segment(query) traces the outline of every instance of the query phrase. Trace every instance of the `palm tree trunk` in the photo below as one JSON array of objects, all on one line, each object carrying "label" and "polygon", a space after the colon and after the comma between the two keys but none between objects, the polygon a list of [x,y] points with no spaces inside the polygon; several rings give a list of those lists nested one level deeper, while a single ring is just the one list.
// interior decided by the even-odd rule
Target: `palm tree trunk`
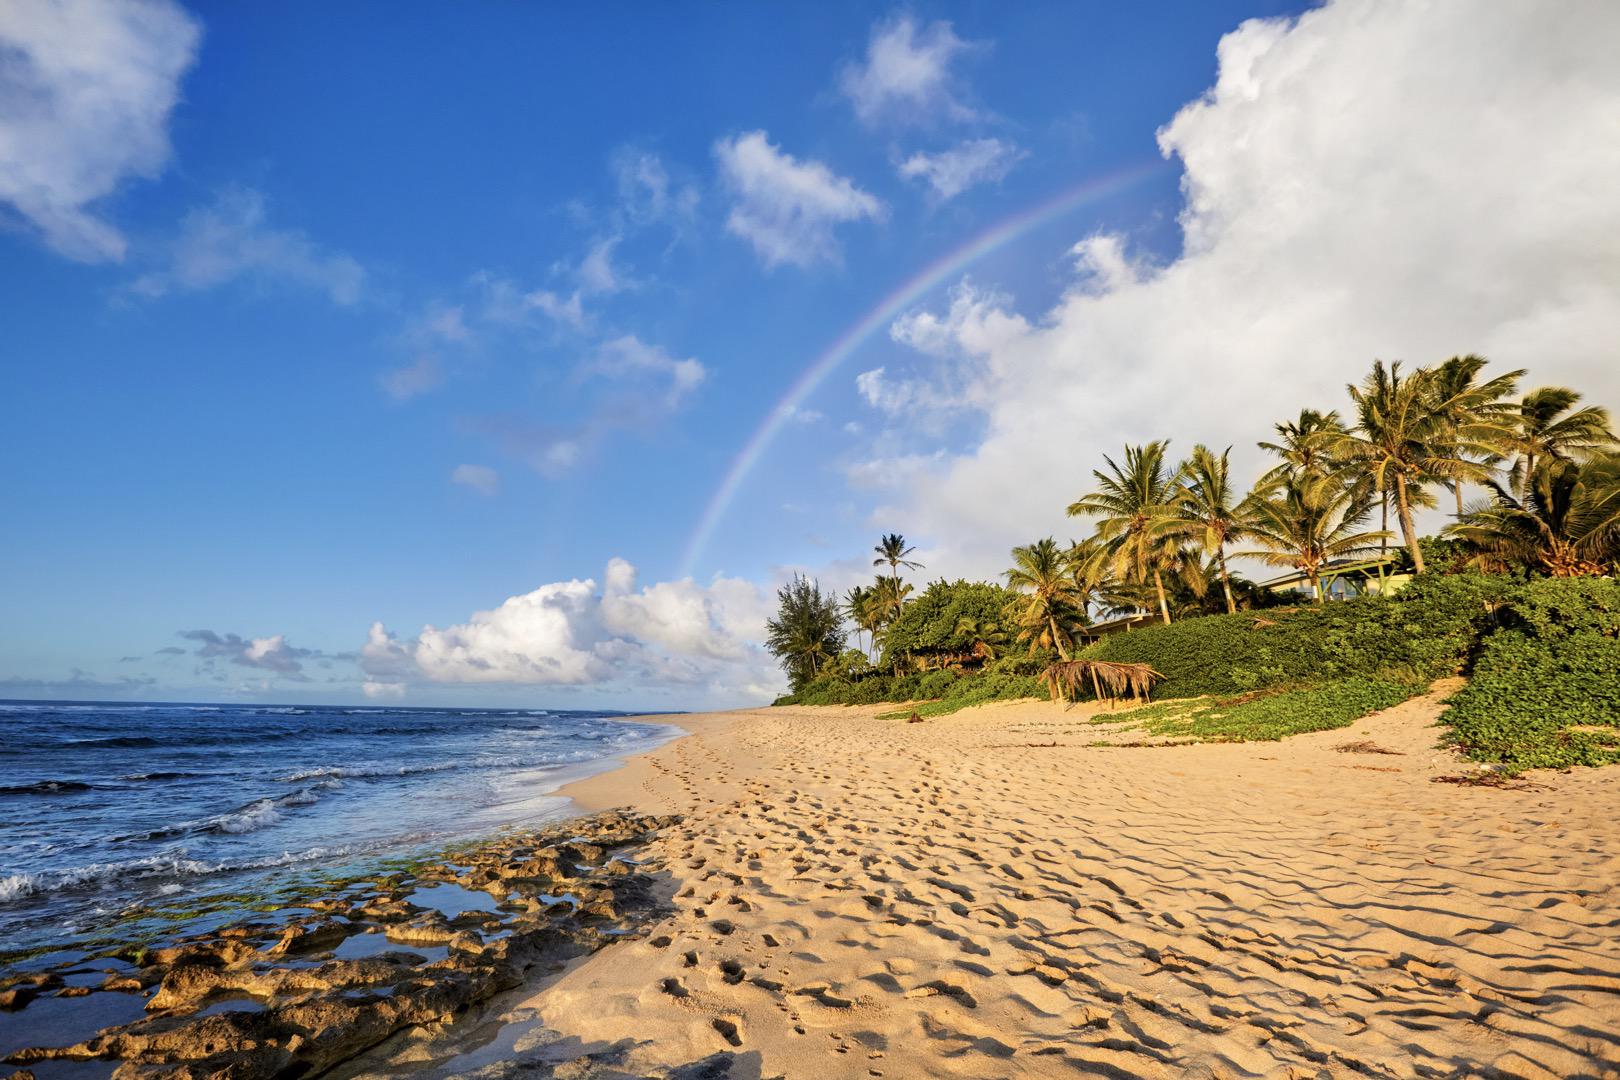
[{"label": "palm tree trunk", "polygon": [[1060,633],[1054,618],[1049,614],[1048,616],[1049,628],[1053,641],[1054,645],[1057,649],[1062,660],[1067,661],[1069,657],[1068,653],[1063,644],[1063,637]]},{"label": "palm tree trunk", "polygon": [[1411,510],[1407,494],[1406,479],[1403,473],[1397,471],[1395,475],[1396,487],[1396,508],[1406,545],[1412,558],[1415,572],[1419,574],[1425,572],[1425,565],[1414,527]]},{"label": "palm tree trunk", "polygon": [[1230,583],[1224,552],[1224,545],[1218,545],[1217,554],[1218,565],[1228,613],[1236,613],[1236,607]]},{"label": "palm tree trunk", "polygon": [[1163,623],[1167,625],[1172,622],[1168,607],[1166,592],[1163,584],[1161,571],[1155,567],[1154,574],[1158,599]]},{"label": "palm tree trunk", "polygon": [[1320,605],[1325,604],[1325,598],[1321,584],[1319,575],[1313,571],[1308,573],[1308,577],[1312,586],[1316,601]]},{"label": "palm tree trunk", "polygon": [[1459,478],[1454,484],[1454,490],[1457,514],[1457,518],[1460,522],[1464,513],[1464,509],[1462,491],[1462,482]]}]

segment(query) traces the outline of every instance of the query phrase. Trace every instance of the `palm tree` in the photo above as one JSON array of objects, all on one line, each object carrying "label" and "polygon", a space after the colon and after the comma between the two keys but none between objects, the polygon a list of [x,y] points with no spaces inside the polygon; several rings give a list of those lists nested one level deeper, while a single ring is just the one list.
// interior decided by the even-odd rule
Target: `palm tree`
[{"label": "palm tree", "polygon": [[902,534],[884,534],[880,539],[880,543],[872,549],[880,556],[872,562],[873,567],[889,565],[892,577],[898,581],[898,568],[919,569],[924,566],[919,562],[907,561],[906,557],[914,552],[915,548],[907,545]]},{"label": "palm tree", "polygon": [[1101,613],[1138,608],[1137,599],[1119,580],[1115,572],[1115,560],[1107,545],[1096,537],[1072,543],[1064,554],[1069,573],[1074,585],[1084,624],[1090,624],[1092,604],[1096,605]]},{"label": "palm tree", "polygon": [[863,653],[867,652],[859,637],[862,632],[869,629],[867,607],[869,601],[871,590],[857,584],[846,591],[842,611],[856,628],[857,646],[862,649]]},{"label": "palm tree", "polygon": [[1073,637],[1073,627],[1084,620],[1079,592],[1069,573],[1068,561],[1051,536],[1029,545],[1012,548],[1013,567],[1005,572],[1009,587],[1028,596],[1019,611],[1018,622],[1021,629],[1017,640],[1029,640],[1032,654],[1039,647],[1054,647],[1062,659],[1067,660]]},{"label": "palm tree", "polygon": [[865,609],[869,622],[878,630],[892,622],[900,613],[914,586],[904,583],[893,577],[878,577],[867,591],[867,601]]},{"label": "palm tree", "polygon": [[1123,467],[1105,455],[1109,472],[1092,471],[1101,488],[1068,506],[1069,516],[1090,515],[1099,517],[1097,535],[1106,541],[1123,575],[1140,582],[1152,576],[1163,623],[1172,622],[1163,581],[1163,571],[1172,566],[1188,527],[1177,512],[1178,475],[1166,467],[1165,454],[1168,442],[1162,439],[1139,447],[1126,446]]},{"label": "palm tree", "polygon": [[1229,447],[1218,455],[1200,443],[1179,470],[1183,483],[1178,505],[1180,516],[1200,543],[1205,554],[1214,556],[1229,614],[1237,610],[1230,583],[1225,554],[1226,544],[1243,536],[1246,530],[1240,510],[1241,501],[1234,496],[1229,479]]},{"label": "palm tree", "polygon": [[[1510,435],[1512,427],[1512,410],[1503,400],[1515,392],[1518,379],[1526,373],[1524,369],[1517,369],[1481,383],[1478,378],[1487,361],[1476,354],[1451,357],[1434,369],[1432,390],[1434,395],[1433,408],[1448,426],[1452,438],[1441,440],[1455,458],[1469,460],[1470,448],[1485,443],[1503,443]],[[1463,513],[1463,475],[1458,475],[1451,483],[1459,520]],[[1494,452],[1486,455],[1483,464],[1492,464],[1497,456]]]},{"label": "palm tree", "polygon": [[1338,464],[1330,456],[1328,445],[1334,437],[1344,434],[1346,430],[1336,410],[1323,413],[1313,409],[1302,409],[1296,421],[1287,421],[1273,425],[1280,441],[1276,442],[1260,441],[1258,446],[1277,455],[1283,461],[1262,479],[1261,484],[1268,484],[1292,474],[1321,475],[1330,471]]},{"label": "palm tree", "polygon": [[1516,409],[1514,430],[1507,441],[1507,448],[1518,455],[1511,469],[1511,481],[1521,500],[1529,500],[1539,458],[1547,457],[1567,459],[1612,449],[1618,444],[1606,409],[1594,406],[1574,409],[1582,395],[1566,387],[1542,387],[1526,395]]},{"label": "palm tree", "polygon": [[1487,418],[1454,425],[1438,407],[1434,370],[1421,368],[1403,378],[1398,361],[1387,366],[1376,360],[1372,371],[1360,386],[1347,387],[1356,410],[1356,425],[1350,432],[1332,437],[1326,444],[1333,455],[1361,468],[1364,483],[1382,493],[1392,490],[1399,524],[1416,573],[1425,569],[1411,510],[1419,500],[1418,490],[1424,483],[1456,483],[1466,479],[1487,482],[1493,473],[1489,466],[1472,458],[1489,456],[1498,444],[1503,430]]},{"label": "palm tree", "polygon": [[1579,462],[1549,454],[1539,459],[1522,498],[1508,486],[1492,483],[1495,499],[1472,509],[1446,534],[1467,544],[1497,566],[1516,564],[1540,569],[1554,577],[1599,575],[1620,570],[1620,455],[1606,455]]},{"label": "palm tree", "polygon": [[1371,511],[1371,503],[1342,478],[1333,476],[1295,477],[1254,493],[1246,502],[1247,533],[1263,546],[1263,550],[1244,552],[1242,556],[1257,558],[1274,565],[1291,566],[1305,573],[1318,603],[1325,601],[1320,579],[1321,569],[1333,560],[1364,553],[1385,534],[1358,530]]},{"label": "palm tree", "polygon": [[789,678],[795,692],[815,677],[826,660],[836,657],[843,647],[845,641],[839,602],[835,594],[823,594],[817,582],[796,574],[793,581],[778,589],[779,607],[777,616],[766,623],[766,648],[779,659]]}]

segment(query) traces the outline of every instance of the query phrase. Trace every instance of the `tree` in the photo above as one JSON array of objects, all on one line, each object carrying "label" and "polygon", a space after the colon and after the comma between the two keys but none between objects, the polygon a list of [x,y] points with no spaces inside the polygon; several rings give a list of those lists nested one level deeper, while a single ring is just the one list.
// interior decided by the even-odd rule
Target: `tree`
[{"label": "tree", "polygon": [[1069,573],[1074,585],[1083,623],[1091,623],[1091,606],[1096,605],[1100,614],[1122,610],[1133,610],[1138,607],[1137,598],[1119,579],[1115,571],[1115,560],[1107,545],[1095,536],[1083,541],[1073,542],[1064,555]]},{"label": "tree", "polygon": [[843,605],[843,613],[856,628],[857,646],[865,653],[865,648],[861,644],[860,634],[864,631],[871,630],[868,606],[871,590],[865,587],[857,585],[852,587],[846,592]]},{"label": "tree", "polygon": [[1067,507],[1069,516],[1089,515],[1098,517],[1097,535],[1106,542],[1123,576],[1139,582],[1152,578],[1163,623],[1171,621],[1162,572],[1173,567],[1188,526],[1177,513],[1178,475],[1170,470],[1164,461],[1168,441],[1160,440],[1139,447],[1125,446],[1124,466],[1105,456],[1109,472],[1092,471],[1101,487]]},{"label": "tree", "polygon": [[960,580],[954,582],[934,581],[907,602],[883,634],[890,664],[903,656],[923,670],[967,665],[991,659],[1002,651],[1008,639],[1006,610],[1017,598],[1010,591],[995,583]]},{"label": "tree", "polygon": [[1201,545],[1205,555],[1213,555],[1229,614],[1237,610],[1226,562],[1226,544],[1246,534],[1239,501],[1232,490],[1229,478],[1229,447],[1218,455],[1200,443],[1179,470],[1183,483],[1178,502],[1179,513]]},{"label": "tree", "polygon": [[1522,566],[1558,577],[1598,575],[1620,571],[1620,455],[1609,455],[1578,461],[1547,454],[1538,459],[1522,497],[1510,487],[1492,482],[1494,498],[1469,510],[1458,523],[1447,528],[1446,535],[1462,542],[1481,555],[1492,568]]},{"label": "tree", "polygon": [[1507,441],[1508,451],[1517,455],[1510,472],[1511,483],[1523,501],[1530,498],[1538,460],[1547,457],[1569,459],[1612,449],[1618,444],[1606,409],[1593,406],[1575,409],[1582,396],[1577,391],[1563,387],[1542,387],[1526,395],[1514,410],[1512,431]]},{"label": "tree", "polygon": [[915,548],[907,545],[902,534],[884,534],[880,539],[880,543],[872,549],[880,556],[871,563],[875,567],[886,565],[890,567],[891,577],[898,581],[898,568],[903,567],[910,569],[922,569],[923,563],[912,561],[907,561],[906,557],[914,552]]},{"label": "tree", "polygon": [[1377,360],[1362,385],[1347,387],[1355,407],[1356,425],[1348,432],[1325,439],[1331,454],[1360,468],[1365,482],[1380,493],[1392,491],[1402,535],[1417,573],[1425,572],[1412,512],[1419,499],[1418,488],[1427,483],[1454,484],[1464,480],[1489,481],[1492,468],[1473,458],[1489,456],[1499,445],[1505,429],[1484,414],[1460,424],[1452,421],[1439,397],[1434,370],[1420,368],[1403,378],[1398,361],[1387,366]]},{"label": "tree", "polygon": [[880,629],[893,621],[897,618],[913,588],[909,583],[903,583],[892,577],[875,579],[873,586],[867,589],[869,616],[873,624]]},{"label": "tree", "polygon": [[1252,494],[1246,503],[1247,534],[1262,545],[1264,549],[1240,553],[1245,557],[1257,558],[1274,565],[1291,566],[1305,573],[1318,603],[1325,601],[1320,579],[1321,569],[1334,560],[1366,553],[1384,533],[1358,531],[1371,511],[1371,503],[1341,477],[1332,476],[1294,477]]},{"label": "tree", "polygon": [[[1515,391],[1518,379],[1527,373],[1521,368],[1481,383],[1477,380],[1487,361],[1476,353],[1449,358],[1434,369],[1432,388],[1434,409],[1447,426],[1439,441],[1452,457],[1466,462],[1473,456],[1470,450],[1483,444],[1503,444],[1512,432],[1512,413],[1503,400]],[[1451,483],[1459,520],[1464,512],[1462,488],[1465,477],[1459,474]],[[1498,455],[1490,451],[1481,464],[1492,463]],[[1462,434],[1471,430],[1474,438],[1462,438]]]},{"label": "tree", "polygon": [[1283,461],[1262,479],[1261,484],[1268,485],[1292,475],[1320,476],[1334,470],[1340,464],[1331,457],[1329,447],[1334,437],[1345,434],[1346,430],[1336,410],[1324,413],[1311,409],[1302,409],[1296,421],[1287,421],[1273,425],[1280,441],[1276,442],[1260,441],[1258,446],[1277,455]]},{"label": "tree", "polygon": [[839,655],[845,641],[839,602],[834,593],[823,594],[817,582],[796,574],[793,580],[778,589],[779,606],[777,615],[766,623],[766,647],[779,661],[789,677],[791,688],[796,692],[815,677],[826,661]]},{"label": "tree", "polygon": [[1055,648],[1062,659],[1068,660],[1074,627],[1084,622],[1081,597],[1070,572],[1068,561],[1053,539],[1048,536],[1029,545],[1012,548],[1013,567],[1005,572],[1009,587],[1025,596],[1018,610],[1019,641],[1029,640],[1032,654],[1039,647]]}]

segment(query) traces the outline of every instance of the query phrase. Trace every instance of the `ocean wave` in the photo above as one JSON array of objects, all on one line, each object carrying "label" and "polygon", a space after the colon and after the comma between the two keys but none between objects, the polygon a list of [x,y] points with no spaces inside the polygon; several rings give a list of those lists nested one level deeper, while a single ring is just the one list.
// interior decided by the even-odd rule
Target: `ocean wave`
[{"label": "ocean wave", "polygon": [[498,769],[537,769],[595,760],[603,755],[592,751],[580,750],[540,758],[486,757],[458,761],[406,764],[395,766],[356,765],[346,766],[326,766],[298,771],[276,778],[279,782],[294,783],[314,779],[382,779],[452,771]]},{"label": "ocean wave", "polygon": [[0,796],[11,795],[48,795],[65,794],[93,790],[93,785],[76,781],[56,780],[46,780],[28,784],[0,786]]},{"label": "ocean wave", "polygon": [[261,797],[229,811],[209,817],[189,820],[139,833],[111,837],[112,842],[172,840],[184,836],[210,833],[236,835],[255,832],[279,823],[283,810],[310,806],[319,801],[322,793],[342,786],[341,778],[329,777],[323,781],[278,797]]},{"label": "ocean wave", "polygon": [[262,799],[240,809],[208,820],[201,831],[215,831],[232,834],[248,833],[276,824],[280,819],[280,811],[272,799]]},{"label": "ocean wave", "polygon": [[[166,877],[192,879],[226,873],[271,869],[308,862],[340,858],[366,850],[366,846],[356,845],[316,846],[318,847],[251,859],[210,862],[191,858],[184,854],[158,855],[120,861],[111,861],[55,870],[13,874],[0,878],[0,903],[79,889],[104,886],[116,882],[140,881]],[[175,890],[165,887],[159,891],[170,892]]]},{"label": "ocean wave", "polygon": [[163,781],[195,777],[205,775],[200,773],[181,771],[157,771],[153,772],[121,775],[117,779],[127,782],[142,782]]},{"label": "ocean wave", "polygon": [[115,736],[113,737],[85,738],[68,740],[66,745],[75,748],[150,748],[164,745],[164,740],[143,736]]}]

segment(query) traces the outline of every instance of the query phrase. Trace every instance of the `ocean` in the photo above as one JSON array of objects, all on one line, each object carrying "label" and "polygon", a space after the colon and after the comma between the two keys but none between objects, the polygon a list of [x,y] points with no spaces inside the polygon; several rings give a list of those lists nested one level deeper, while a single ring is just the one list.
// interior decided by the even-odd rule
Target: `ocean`
[{"label": "ocean", "polygon": [[675,735],[672,725],[614,720],[614,712],[160,703],[0,702],[0,973],[16,963],[49,961],[103,941],[167,935],[232,921],[309,882],[386,867],[388,860],[566,815],[568,803],[555,789],[606,766],[614,756],[649,748]]}]

